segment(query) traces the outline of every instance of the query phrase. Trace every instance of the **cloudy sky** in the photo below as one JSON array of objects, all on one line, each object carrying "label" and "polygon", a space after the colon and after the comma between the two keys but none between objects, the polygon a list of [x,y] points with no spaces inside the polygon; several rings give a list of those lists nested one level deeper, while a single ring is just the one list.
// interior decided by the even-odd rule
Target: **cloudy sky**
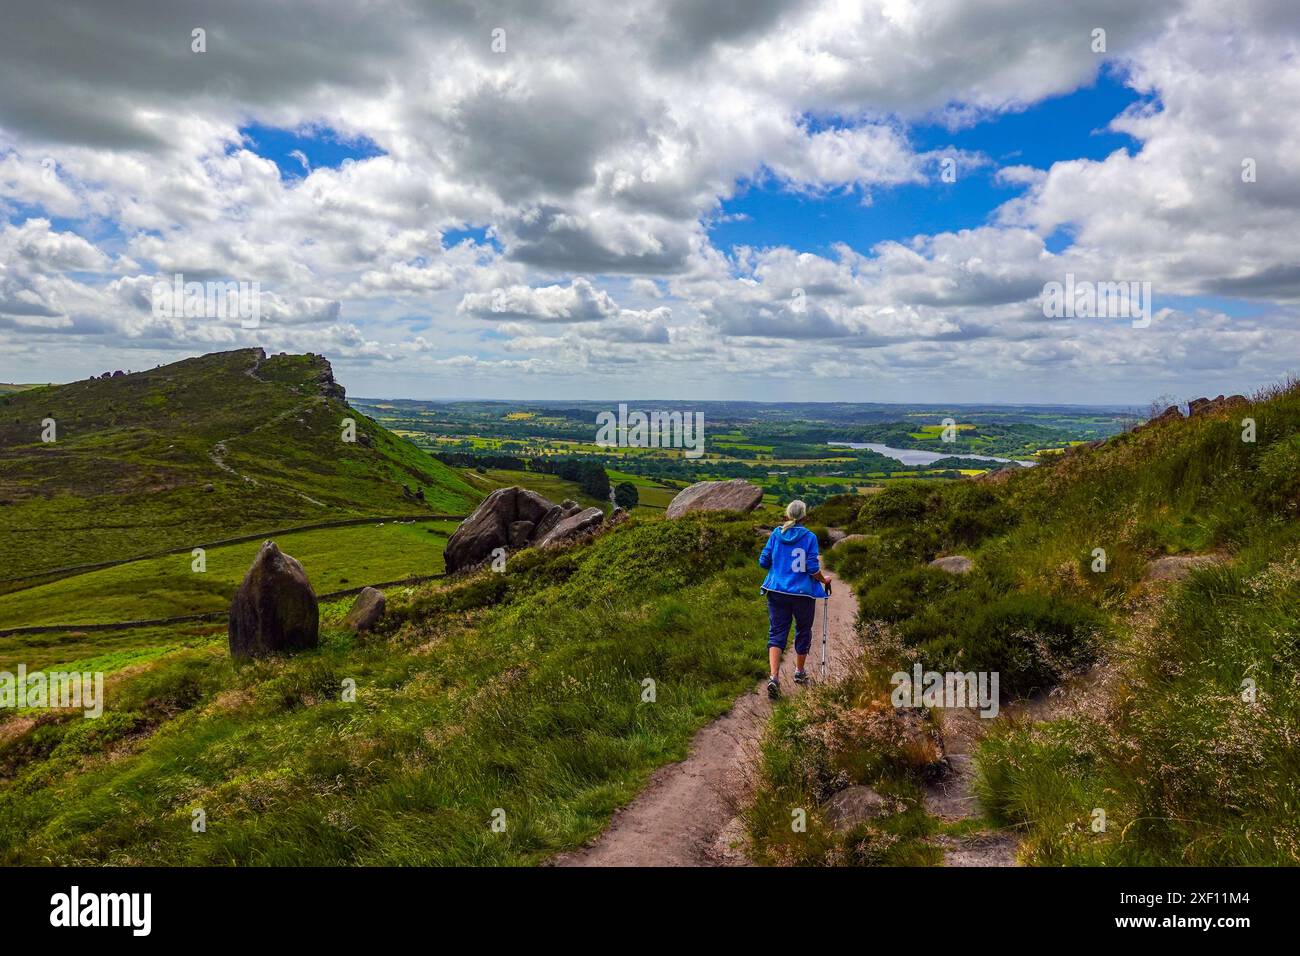
[{"label": "cloudy sky", "polygon": [[[0,381],[65,381],[117,368],[141,369],[203,352],[249,346],[327,354],[352,395],[409,397],[630,398],[1122,403],[1251,389],[1300,367],[1300,6],[1292,0],[635,0],[512,0],[500,2],[0,0]],[[1044,317],[1043,286],[1070,275],[1080,282],[1149,282],[1154,306],[1148,327],[1122,317]],[[188,281],[257,282],[261,327],[246,330],[237,317],[172,314],[154,308],[154,285],[179,273]]]}]

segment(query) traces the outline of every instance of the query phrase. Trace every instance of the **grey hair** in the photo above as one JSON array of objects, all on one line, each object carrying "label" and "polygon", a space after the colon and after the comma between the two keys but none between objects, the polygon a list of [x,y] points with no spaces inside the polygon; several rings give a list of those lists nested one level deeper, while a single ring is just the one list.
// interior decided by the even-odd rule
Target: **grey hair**
[{"label": "grey hair", "polygon": [[783,528],[789,528],[805,517],[807,510],[806,504],[802,500],[794,499],[788,504],[785,510],[785,514],[788,520],[783,524]]}]

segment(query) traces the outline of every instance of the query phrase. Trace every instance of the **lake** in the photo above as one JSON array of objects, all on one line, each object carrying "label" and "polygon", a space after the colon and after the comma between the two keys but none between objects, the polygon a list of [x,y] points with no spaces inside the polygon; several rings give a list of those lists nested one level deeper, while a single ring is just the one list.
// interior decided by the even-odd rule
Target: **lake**
[{"label": "lake", "polygon": [[[943,453],[914,449],[905,449],[895,448],[881,443],[827,442],[829,446],[845,447],[853,449],[867,449],[895,459],[906,465],[928,465],[944,458],[959,457],[967,459],[1005,463],[1013,460],[999,457],[973,454],[955,451]],[[1032,461],[1016,460],[1021,465],[1032,466],[1037,463]]]}]

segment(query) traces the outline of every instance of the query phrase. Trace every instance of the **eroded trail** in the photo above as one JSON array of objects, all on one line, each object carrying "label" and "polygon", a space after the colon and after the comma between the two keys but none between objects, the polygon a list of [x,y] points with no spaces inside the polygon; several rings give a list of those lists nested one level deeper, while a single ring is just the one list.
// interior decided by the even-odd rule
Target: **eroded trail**
[{"label": "eroded trail", "polygon": [[[731,711],[695,734],[686,760],[657,769],[642,792],[626,807],[616,813],[607,829],[589,847],[554,858],[555,866],[696,866],[745,865],[743,854],[731,846],[736,808],[744,802],[752,783],[762,737],[772,710],[763,682],[737,701]],[[843,674],[861,646],[856,634],[857,602],[849,586],[837,578],[829,602],[829,673],[832,678]],[[815,678],[819,675],[823,602],[818,602],[808,669]],[[781,682],[785,694],[800,692],[793,679],[794,659],[792,643],[783,660]],[[761,658],[765,653],[763,634],[754,635],[754,653]]]}]

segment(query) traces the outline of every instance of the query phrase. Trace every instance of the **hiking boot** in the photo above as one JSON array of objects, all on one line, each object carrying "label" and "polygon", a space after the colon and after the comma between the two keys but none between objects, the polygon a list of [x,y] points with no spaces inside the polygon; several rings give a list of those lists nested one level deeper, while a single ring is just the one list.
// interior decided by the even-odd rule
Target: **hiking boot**
[{"label": "hiking boot", "polygon": [[810,681],[807,672],[803,670],[796,670],[794,674],[794,680],[796,684],[803,685],[807,685]]},{"label": "hiking boot", "polygon": [[774,677],[770,677],[767,686],[767,692],[770,699],[775,700],[780,697],[780,687],[779,680]]}]

